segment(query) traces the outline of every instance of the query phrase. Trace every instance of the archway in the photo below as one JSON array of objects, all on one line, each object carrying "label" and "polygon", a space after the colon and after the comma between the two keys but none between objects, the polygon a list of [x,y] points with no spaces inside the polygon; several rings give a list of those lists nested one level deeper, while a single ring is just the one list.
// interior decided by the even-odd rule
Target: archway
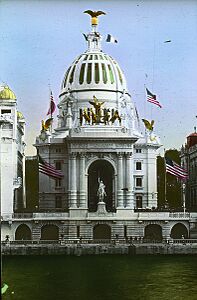
[{"label": "archway", "polygon": [[15,235],[15,240],[31,240],[32,238],[32,236],[30,228],[25,224],[21,224],[21,226],[20,224],[16,230]]},{"label": "archway", "polygon": [[105,185],[106,197],[105,195],[104,202],[106,203],[106,207],[107,211],[115,211],[114,190],[114,169],[113,167],[108,161],[104,160],[95,160],[90,166],[88,170],[88,208],[90,212],[95,212],[97,209],[97,204],[99,200],[98,199],[97,192],[99,184],[99,180],[102,180]]},{"label": "archway", "polygon": [[93,239],[109,239],[107,240],[111,239],[111,227],[109,225],[105,224],[97,224],[99,225],[95,225],[93,231]]},{"label": "archway", "polygon": [[59,229],[56,225],[52,225],[53,224],[49,225],[44,225],[41,229],[41,240],[59,240]]},{"label": "archway", "polygon": [[188,238],[188,231],[185,225],[181,223],[178,223],[174,225],[171,230],[171,235],[170,233],[171,238],[176,239],[181,239],[183,235],[185,237],[183,238]]},{"label": "archway", "polygon": [[153,241],[162,241],[162,229],[160,225],[156,224],[150,224],[145,227],[145,232],[144,237],[146,240]]}]

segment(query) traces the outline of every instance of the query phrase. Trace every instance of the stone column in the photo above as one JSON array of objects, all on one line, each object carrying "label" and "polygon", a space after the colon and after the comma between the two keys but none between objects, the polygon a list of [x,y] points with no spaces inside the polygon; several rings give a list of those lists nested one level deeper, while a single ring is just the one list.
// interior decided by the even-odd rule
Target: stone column
[{"label": "stone column", "polygon": [[80,167],[79,165],[80,171],[79,169],[80,175],[80,181],[79,185],[80,193],[80,207],[87,207],[87,203],[86,198],[87,198],[86,191],[86,186],[85,182],[86,178],[85,173],[85,155],[84,153],[80,153]]},{"label": "stone column", "polygon": [[117,166],[117,204],[118,208],[123,208],[123,189],[122,191],[123,187],[123,154],[121,153],[117,153],[117,159],[118,157]]},{"label": "stone column", "polygon": [[69,160],[70,162],[70,173],[69,171],[70,177],[69,183],[70,197],[70,202],[69,204],[70,208],[74,208],[77,207],[77,191],[76,178],[77,180],[76,171],[76,158],[77,154],[75,153],[71,153]]},{"label": "stone column", "polygon": [[131,209],[135,208],[134,207],[132,196],[132,162],[131,157],[132,159],[132,153],[126,153],[126,188],[128,188],[128,191],[125,191],[126,195],[126,207]]}]

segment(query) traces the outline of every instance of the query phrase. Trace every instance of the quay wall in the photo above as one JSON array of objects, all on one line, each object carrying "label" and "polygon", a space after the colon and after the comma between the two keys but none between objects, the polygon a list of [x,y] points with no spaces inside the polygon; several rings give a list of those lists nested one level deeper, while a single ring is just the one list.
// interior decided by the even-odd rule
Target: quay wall
[{"label": "quay wall", "polygon": [[2,254],[5,255],[73,255],[77,256],[86,255],[101,255],[105,254],[118,255],[147,255],[152,254],[156,255],[161,254],[167,255],[169,254],[173,255],[177,254],[197,254],[197,243],[195,244],[149,244],[115,245],[98,244],[86,245],[79,244],[75,245],[13,245],[11,246],[7,244],[2,246]]}]

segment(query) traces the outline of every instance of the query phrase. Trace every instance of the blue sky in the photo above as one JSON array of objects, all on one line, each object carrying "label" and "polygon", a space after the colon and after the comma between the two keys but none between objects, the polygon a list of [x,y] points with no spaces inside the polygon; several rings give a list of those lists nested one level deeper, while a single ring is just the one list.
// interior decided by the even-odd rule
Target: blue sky
[{"label": "blue sky", "polygon": [[[178,148],[185,143],[185,137],[193,131],[196,125],[197,103],[197,1],[184,0],[174,1],[114,1],[77,1],[43,0],[37,1],[9,0],[5,1],[0,0],[0,34],[1,38],[0,49],[0,80],[8,84],[16,94],[18,101],[18,109],[22,111],[26,119],[26,138],[27,148],[26,153],[29,155],[36,154],[32,146],[41,128],[41,120],[46,117],[49,100],[49,82],[57,103],[60,90],[60,86],[65,72],[76,57],[86,50],[86,43],[82,34],[90,31],[90,17],[82,12],[88,9],[105,11],[108,15],[100,17],[99,30],[103,36],[109,33],[115,36],[118,40],[118,44],[103,43],[103,51],[115,58],[121,67],[126,77],[128,88],[137,107],[141,118],[155,119],[155,131],[160,137],[165,148]],[[152,91],[157,94],[159,100],[163,106],[162,110],[146,102],[144,84]],[[171,40],[171,43],[163,43],[167,40]]]}]

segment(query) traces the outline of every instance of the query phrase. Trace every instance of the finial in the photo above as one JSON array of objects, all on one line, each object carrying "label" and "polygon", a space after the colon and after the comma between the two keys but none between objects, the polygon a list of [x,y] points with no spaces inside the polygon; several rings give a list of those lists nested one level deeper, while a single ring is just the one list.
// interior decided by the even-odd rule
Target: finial
[{"label": "finial", "polygon": [[86,13],[90,15],[91,17],[91,25],[93,26],[97,26],[98,24],[98,16],[101,15],[105,15],[106,13],[102,11],[94,11],[88,10],[83,12]]}]

